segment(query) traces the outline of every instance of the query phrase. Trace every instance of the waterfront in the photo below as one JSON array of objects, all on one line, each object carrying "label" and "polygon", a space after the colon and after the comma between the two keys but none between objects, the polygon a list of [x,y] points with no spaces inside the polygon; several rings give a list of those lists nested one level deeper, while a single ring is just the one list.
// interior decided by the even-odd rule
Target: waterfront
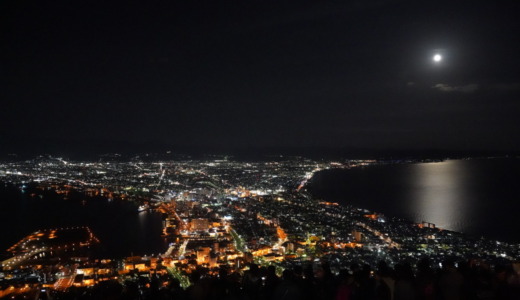
[{"label": "waterfront", "polygon": [[3,207],[0,213],[0,225],[3,229],[0,241],[0,249],[4,251],[27,235],[38,230],[74,226],[89,226],[101,242],[101,254],[110,257],[123,257],[132,254],[136,255],[155,254],[165,251],[167,246],[161,235],[162,225],[161,214],[153,212],[145,212],[137,213],[137,204],[120,201],[114,201],[110,202],[102,198],[88,198],[84,201],[62,200],[55,197],[35,197],[22,193],[15,194],[4,190],[0,197]]},{"label": "waterfront", "polygon": [[[402,217],[416,222],[425,221],[435,223],[438,227],[510,242],[520,242],[517,233],[520,229],[515,219],[519,210],[519,191],[515,181],[520,175],[520,163],[518,159],[488,159],[484,160],[452,160],[436,163],[377,165],[362,168],[325,170],[315,174],[309,187],[315,195],[326,200],[368,209],[390,216]],[[161,236],[162,224],[160,214],[149,211],[137,213],[137,204],[116,200],[111,202],[102,197],[94,198],[85,197],[87,201],[63,200],[51,196],[35,197],[16,191],[3,190],[1,195],[0,226],[10,230],[3,230],[0,246],[4,251],[30,232],[42,229],[69,226],[89,226],[100,239],[104,254],[112,256],[155,254],[166,251],[167,243]]]},{"label": "waterfront", "polygon": [[389,217],[394,216],[417,222],[425,221],[433,223],[442,228],[509,242],[520,242],[520,238],[517,233],[520,229],[517,219],[520,208],[520,191],[517,180],[520,176],[520,159],[494,159],[452,160],[434,163],[378,165],[347,170],[327,170],[316,174],[311,182],[311,189],[315,195],[329,201],[335,201],[342,204],[365,208],[382,213]]}]

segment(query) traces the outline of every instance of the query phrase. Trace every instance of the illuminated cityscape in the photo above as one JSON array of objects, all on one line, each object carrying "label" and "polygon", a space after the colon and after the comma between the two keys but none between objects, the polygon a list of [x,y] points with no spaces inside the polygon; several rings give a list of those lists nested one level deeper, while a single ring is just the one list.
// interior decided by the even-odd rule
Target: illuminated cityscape
[{"label": "illuminated cityscape", "polygon": [[31,1],[5,0],[0,2],[0,299],[243,300],[425,300],[520,299],[520,190],[517,183],[520,176],[520,0],[464,1],[361,0],[347,1]]},{"label": "illuminated cityscape", "polygon": [[335,275],[355,264],[375,267],[381,260],[393,265],[405,260],[415,264],[427,256],[435,266],[447,259],[484,261],[494,264],[519,261],[520,245],[466,236],[460,233],[441,229],[430,223],[417,224],[355,207],[316,199],[305,188],[315,172],[336,168],[355,168],[383,163],[375,160],[317,161],[300,157],[276,158],[270,160],[244,162],[225,157],[197,160],[190,159],[158,161],[136,157],[130,160],[108,159],[92,162],[69,161],[53,157],[41,157],[32,160],[5,162],[0,165],[0,180],[32,198],[41,198],[50,191],[65,202],[74,194],[90,201],[121,201],[135,204],[135,214],[156,213],[162,216],[162,236],[169,244],[160,254],[136,256],[129,253],[123,258],[98,256],[95,249],[104,243],[87,227],[63,228],[41,228],[8,249],[10,255],[1,262],[1,296],[34,295],[67,295],[71,288],[90,289],[111,282],[134,283],[142,293],[151,292],[151,285],[172,288],[172,279],[182,290],[191,287],[194,274],[217,278],[221,274],[248,274],[252,264],[264,268],[272,267],[280,276],[284,270],[326,264]]}]

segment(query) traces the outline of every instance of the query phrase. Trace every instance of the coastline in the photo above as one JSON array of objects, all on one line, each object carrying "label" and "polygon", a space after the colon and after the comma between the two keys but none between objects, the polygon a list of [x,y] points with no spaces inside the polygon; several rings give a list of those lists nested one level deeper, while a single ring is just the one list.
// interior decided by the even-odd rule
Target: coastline
[{"label": "coastline", "polygon": [[[474,236],[480,236],[512,243],[520,243],[516,235],[510,234],[508,238],[499,238],[506,236],[506,230],[501,230],[497,221],[503,222],[514,218],[515,204],[508,201],[508,192],[512,200],[518,192],[514,190],[513,175],[520,173],[520,162],[518,158],[493,157],[493,158],[450,159],[433,162],[419,162],[392,164],[377,164],[360,168],[322,170],[314,174],[309,183],[309,189],[314,196],[325,200],[363,208],[392,217],[402,218],[414,223],[431,222],[441,228]],[[495,179],[490,179],[489,188],[481,178],[488,178],[488,174],[477,174],[478,167],[484,172],[494,170]],[[510,170],[499,170],[505,165],[504,161],[514,163]],[[513,221],[504,225],[505,228],[515,228]],[[494,203],[502,203],[504,207],[493,207]],[[482,217],[486,212],[490,212],[490,218]],[[498,170],[493,169],[494,162],[498,164]],[[443,214],[453,218],[447,221]],[[453,174],[448,174],[449,165]],[[460,215],[456,214],[456,209],[460,209]],[[500,199],[493,198],[494,195],[500,196]],[[468,216],[480,216],[472,219]],[[478,222],[485,223],[478,227]],[[500,183],[508,186],[500,187]],[[511,171],[515,174],[508,176]],[[465,191],[471,195],[464,195]],[[482,203],[475,203],[476,199]],[[513,206],[508,208],[505,204]],[[476,230],[482,230],[481,234]]]}]

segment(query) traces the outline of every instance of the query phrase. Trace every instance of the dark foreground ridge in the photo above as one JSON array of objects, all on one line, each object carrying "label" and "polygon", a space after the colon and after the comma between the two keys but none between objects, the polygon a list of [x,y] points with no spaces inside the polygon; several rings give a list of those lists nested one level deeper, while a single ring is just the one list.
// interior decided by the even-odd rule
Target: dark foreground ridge
[{"label": "dark foreground ridge", "polygon": [[[276,275],[274,266],[264,268],[254,264],[250,265],[248,270],[242,273],[230,273],[224,268],[220,269],[217,275],[210,275],[205,269],[197,269],[190,275],[191,286],[186,289],[181,288],[180,282],[165,275],[161,276],[156,274],[148,278],[141,277],[135,274],[135,280],[126,280],[123,284],[115,280],[104,281],[91,288],[81,288],[71,287],[66,292],[40,290],[36,299],[177,299],[185,300],[228,299],[260,300],[266,299],[300,299],[309,300],[320,299],[351,300],[378,299],[385,300],[396,299],[517,299],[520,294],[520,278],[518,274],[518,265],[506,264],[492,267],[484,262],[475,260],[458,262],[444,261],[441,267],[433,267],[429,259],[424,258],[414,268],[408,263],[402,262],[392,267],[382,260],[376,267],[355,264],[334,274],[327,263],[310,265],[284,270],[281,276]],[[18,299],[30,295],[23,294],[13,298]]]}]

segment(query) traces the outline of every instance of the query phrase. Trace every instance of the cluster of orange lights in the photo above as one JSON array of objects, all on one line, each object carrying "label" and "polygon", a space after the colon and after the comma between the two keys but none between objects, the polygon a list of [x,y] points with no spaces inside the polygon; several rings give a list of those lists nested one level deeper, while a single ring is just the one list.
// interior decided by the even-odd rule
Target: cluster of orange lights
[{"label": "cluster of orange lights", "polygon": [[352,243],[336,243],[334,244],[334,248],[338,249],[353,248],[359,248],[363,247],[363,244],[359,243],[355,243],[351,242]]},{"label": "cluster of orange lights", "polygon": [[319,204],[330,206],[339,206],[339,204],[335,202],[331,202],[321,201],[323,202],[319,202]]},{"label": "cluster of orange lights", "polygon": [[372,220],[376,220],[378,219],[378,215],[376,214],[367,214],[363,216],[365,217]]},{"label": "cluster of orange lights", "polygon": [[282,240],[286,240],[287,236],[287,235],[283,229],[281,227],[277,226],[276,231],[277,229],[277,234],[279,238],[280,239]]}]

